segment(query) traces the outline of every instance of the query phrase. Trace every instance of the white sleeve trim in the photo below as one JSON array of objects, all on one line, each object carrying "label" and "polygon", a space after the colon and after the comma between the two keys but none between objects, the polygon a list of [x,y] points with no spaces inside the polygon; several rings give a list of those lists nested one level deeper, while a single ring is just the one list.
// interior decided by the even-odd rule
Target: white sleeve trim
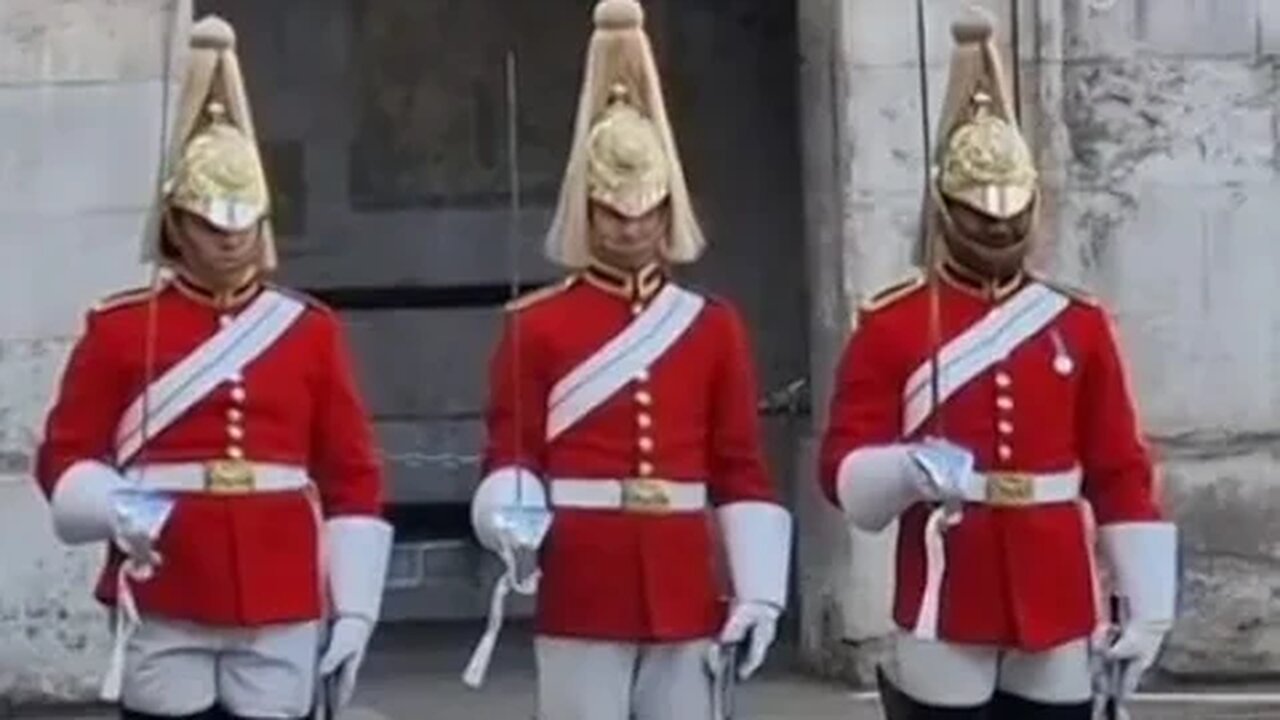
[{"label": "white sleeve trim", "polygon": [[361,617],[372,623],[377,623],[381,607],[394,533],[392,526],[381,518],[373,516],[348,515],[333,517],[325,522],[324,537],[330,598],[335,615]]},{"label": "white sleeve trim", "polygon": [[115,469],[105,463],[84,459],[72,465],[56,480],[50,500],[54,529],[59,539],[66,544],[84,544],[111,540],[115,534],[117,510],[114,497],[115,492],[126,487],[127,483]]},{"label": "white sleeve trim", "polygon": [[793,533],[791,515],[784,507],[773,503],[756,501],[741,501],[721,505],[716,512],[723,536],[736,600],[743,602],[760,602],[772,604],[781,610],[786,605]]},{"label": "white sleeve trim", "polygon": [[917,476],[923,472],[910,457],[908,446],[899,444],[859,448],[848,454],[839,465],[836,482],[837,495],[842,509],[853,524],[864,531],[880,532],[909,507],[923,498]]},{"label": "white sleeve trim", "polygon": [[1172,622],[1176,613],[1177,577],[1177,528],[1172,523],[1159,521],[1114,523],[1101,526],[1098,531],[1103,555],[1109,564],[1117,594],[1127,600],[1129,616],[1134,620],[1150,622]]}]

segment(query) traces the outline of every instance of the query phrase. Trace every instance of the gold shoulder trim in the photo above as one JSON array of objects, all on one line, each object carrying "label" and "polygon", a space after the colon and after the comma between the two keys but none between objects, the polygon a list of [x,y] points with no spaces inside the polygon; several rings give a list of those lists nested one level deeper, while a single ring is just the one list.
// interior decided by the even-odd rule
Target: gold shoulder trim
[{"label": "gold shoulder trim", "polygon": [[925,285],[926,279],[924,273],[918,269],[913,269],[908,275],[895,281],[873,293],[860,305],[862,311],[866,312],[879,310],[909,295],[919,288]]},{"label": "gold shoulder trim", "polygon": [[1095,295],[1086,289],[1064,283],[1055,279],[1048,278],[1038,274],[1031,275],[1035,280],[1070,299],[1085,305],[1097,306],[1100,302]]},{"label": "gold shoulder trim", "polygon": [[557,295],[569,289],[577,280],[577,275],[571,275],[562,280],[528,292],[506,303],[505,309],[510,312],[519,311]]},{"label": "gold shoulder trim", "polygon": [[151,298],[156,292],[156,288],[144,287],[133,288],[111,294],[97,301],[92,308],[92,312],[101,312],[139,303],[144,302]]}]

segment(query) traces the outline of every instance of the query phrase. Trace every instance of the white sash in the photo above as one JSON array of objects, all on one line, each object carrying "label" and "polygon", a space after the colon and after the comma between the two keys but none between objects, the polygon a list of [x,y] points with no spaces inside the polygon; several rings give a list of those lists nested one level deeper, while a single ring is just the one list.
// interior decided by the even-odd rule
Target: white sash
[{"label": "white sash", "polygon": [[705,305],[705,298],[669,283],[659,293],[647,309],[601,348],[557,382],[550,392],[546,428],[546,440],[552,441],[613,395],[665,353],[688,329]]},{"label": "white sash", "polygon": [[[938,403],[944,402],[965,385],[994,364],[1005,358],[1022,343],[1044,328],[1069,306],[1070,299],[1041,283],[1032,283],[945,345],[938,353],[939,380],[938,385]],[[932,381],[933,363],[927,358],[910,376],[903,389],[903,436],[908,436],[917,430],[933,412]]]},{"label": "white sash", "polygon": [[[305,303],[274,290],[267,289],[233,321],[154,381],[128,406],[117,426],[115,438],[117,467],[125,467],[147,442],[162,432],[220,384],[232,378],[274,344],[305,310]],[[144,399],[148,399],[146,424],[144,429]]]}]

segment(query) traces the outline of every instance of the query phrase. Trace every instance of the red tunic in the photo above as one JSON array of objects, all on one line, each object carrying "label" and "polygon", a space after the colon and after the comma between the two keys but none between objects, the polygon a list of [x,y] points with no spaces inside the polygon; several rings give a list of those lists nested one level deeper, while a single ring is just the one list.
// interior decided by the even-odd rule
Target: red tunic
[{"label": "red tunic", "polygon": [[[1152,463],[1141,439],[1132,399],[1109,319],[1098,304],[1073,294],[1071,304],[1052,322],[954,394],[942,407],[945,437],[974,452],[978,471],[1058,472],[1079,465],[1084,475],[1083,494],[1099,524],[1156,519],[1160,516],[1153,493]],[[1091,548],[1085,516],[1075,503],[1017,508],[966,506],[961,524],[946,533],[946,573],[942,586],[938,632],[941,640],[1038,650],[1088,634],[1095,627],[1096,611]],[[836,503],[837,472],[842,459],[858,448],[918,439],[934,427],[927,421],[912,437],[902,437],[903,388],[911,372],[930,357],[930,301],[927,286],[916,282],[877,307],[865,309],[841,359],[821,455],[820,477],[826,496]],[[924,524],[931,507],[921,502],[903,512],[898,543],[895,621],[905,629],[915,625],[925,582]],[[960,334],[1010,295],[1025,279],[994,300],[947,273],[939,285],[941,329],[944,342]],[[1063,354],[1071,358],[1069,373],[1055,367],[1055,358]]]},{"label": "red tunic", "polygon": [[[545,442],[546,401],[553,384],[625,328],[643,300],[604,275],[587,274],[558,292],[512,312],[492,362],[485,473],[519,463],[549,482],[557,477],[617,479],[642,476],[705,483],[713,506],[744,500],[774,501],[774,492],[762,458],[757,412],[757,387],[746,335],[736,312],[724,302],[709,301],[684,335],[643,375],[550,443]],[[704,637],[718,633],[725,616],[725,587],[718,569],[710,515],[700,512],[662,515],[559,508],[542,550],[536,625],[541,634],[624,641],[673,641]],[[642,295],[651,298],[661,284],[658,276]]]},{"label": "red tunic", "polygon": [[[244,369],[242,382],[228,381],[200,401],[144,448],[135,463],[204,462],[240,454],[248,461],[305,467],[315,489],[236,495],[182,494],[156,545],[165,560],[152,579],[132,585],[141,612],[215,625],[248,626],[313,619],[322,615],[323,599],[318,543],[319,517],[381,513],[382,479],[368,417],[357,392],[338,318],[328,309],[307,298],[308,308],[277,342]],[[88,314],[87,329],[72,352],[38,452],[36,476],[45,493],[51,494],[63,473],[78,460],[97,460],[113,465],[115,428],[125,408],[144,389],[150,293],[140,292],[110,300]],[[251,287],[233,307],[218,311],[201,292],[179,280],[162,287],[154,304],[156,334],[154,379],[220,330],[220,315],[235,316],[261,291]],[[112,547],[96,593],[103,602],[113,604],[119,553]]]}]

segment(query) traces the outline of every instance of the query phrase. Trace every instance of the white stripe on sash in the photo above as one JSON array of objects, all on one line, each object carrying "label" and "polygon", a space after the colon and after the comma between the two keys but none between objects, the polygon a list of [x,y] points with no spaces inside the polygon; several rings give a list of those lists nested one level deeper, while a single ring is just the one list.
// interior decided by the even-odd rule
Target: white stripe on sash
[{"label": "white stripe on sash", "polygon": [[638,374],[654,363],[686,332],[705,305],[705,298],[669,283],[643,313],[634,319],[625,329],[556,383],[549,396],[545,439],[552,441],[614,395]]},{"label": "white stripe on sash", "polygon": [[[116,460],[118,468],[127,465],[149,440],[153,439],[220,384],[230,379],[274,344],[302,314],[306,308],[305,303],[274,290],[264,290],[252,304],[233,321],[154,381],[128,407],[116,428]],[[148,398],[145,434],[143,424],[144,398]]]},{"label": "white stripe on sash", "polygon": [[[1070,305],[1067,297],[1040,283],[1034,283],[1027,286],[944,346],[938,353],[939,378],[938,387],[939,403],[944,402],[965,385],[994,364],[1005,358],[1022,343],[1044,328]],[[910,376],[903,389],[903,436],[908,436],[917,430],[933,412],[932,381],[932,362],[927,358]]]}]

